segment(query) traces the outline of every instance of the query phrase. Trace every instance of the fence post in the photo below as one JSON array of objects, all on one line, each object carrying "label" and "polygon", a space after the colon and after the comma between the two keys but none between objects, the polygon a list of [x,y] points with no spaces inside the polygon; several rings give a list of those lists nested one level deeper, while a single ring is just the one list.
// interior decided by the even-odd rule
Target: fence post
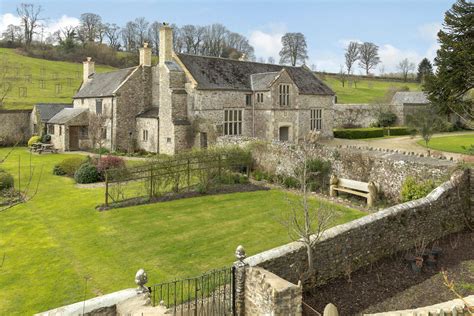
[{"label": "fence post", "polygon": [[187,162],[187,190],[189,193],[190,189],[190,160],[188,157]]},{"label": "fence post", "polygon": [[243,246],[239,245],[235,251],[235,255],[238,261],[233,265],[233,295],[232,299],[233,303],[233,311],[234,315],[239,316],[245,316],[245,283],[247,264],[243,261],[246,257],[245,250]]},{"label": "fence post", "polygon": [[218,175],[220,179],[221,176],[221,154],[219,154],[218,159]]},{"label": "fence post", "polygon": [[149,199],[151,200],[153,197],[153,188],[154,190],[153,185],[154,187],[153,182],[153,166],[151,166],[150,169],[150,188]]},{"label": "fence post", "polygon": [[108,173],[106,169],[105,176],[105,206],[108,207],[109,203],[108,204],[109,194],[109,190]]}]

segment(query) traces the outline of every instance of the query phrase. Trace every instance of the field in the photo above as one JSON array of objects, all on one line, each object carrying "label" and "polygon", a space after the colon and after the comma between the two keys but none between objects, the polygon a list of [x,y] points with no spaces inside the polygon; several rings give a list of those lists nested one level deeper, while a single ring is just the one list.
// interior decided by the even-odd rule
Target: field
[{"label": "field", "polygon": [[[44,167],[38,194],[28,203],[0,212],[0,258],[5,257],[3,265],[0,260],[0,315],[31,314],[125,288],[134,287],[134,275],[139,268],[147,269],[151,285],[178,277],[198,275],[205,271],[231,264],[234,260],[234,249],[240,244],[245,246],[249,255],[289,242],[286,229],[276,220],[289,207],[285,199],[287,193],[277,190],[210,196],[119,209],[103,212],[95,211],[95,206],[103,202],[104,188],[82,189],[75,186],[72,179],[52,175],[52,166],[71,154],[31,155],[31,161],[38,179],[40,165]],[[25,184],[30,157],[26,148],[19,148],[0,166],[14,174],[18,168],[18,158],[22,163],[22,180]],[[363,212],[338,206],[339,214],[338,224],[364,216]],[[0,149],[0,157],[4,157],[9,149]],[[85,297],[84,290],[86,277],[88,281]]]},{"label": "field", "polygon": [[[82,64],[76,63],[53,61],[28,57],[18,54],[12,49],[0,48],[0,67],[1,71],[7,71],[7,76],[6,81],[11,84],[11,90],[4,101],[5,109],[31,109],[35,103],[45,103],[49,102],[62,103],[68,103],[72,102],[72,97],[79,87],[82,81]],[[108,66],[95,65],[96,72],[106,72],[115,69]]]},{"label": "field", "polygon": [[[433,149],[441,151],[451,152],[455,153],[468,154],[467,150],[461,147],[463,146],[468,147],[474,144],[474,134],[470,134],[468,135],[463,135],[440,137],[432,138],[429,143],[427,147]],[[417,143],[426,147],[425,143],[422,139]]]},{"label": "field", "polygon": [[409,87],[410,91],[418,91],[422,88],[417,83],[393,81],[370,80],[362,79],[357,82],[357,89],[354,85],[350,86],[347,81],[344,88],[340,81],[338,81],[336,77],[326,75],[322,80],[335,91],[337,96],[337,103],[343,103],[347,104],[356,103],[370,103],[377,102],[377,100],[383,100],[386,92],[392,87],[402,87],[406,86]]}]

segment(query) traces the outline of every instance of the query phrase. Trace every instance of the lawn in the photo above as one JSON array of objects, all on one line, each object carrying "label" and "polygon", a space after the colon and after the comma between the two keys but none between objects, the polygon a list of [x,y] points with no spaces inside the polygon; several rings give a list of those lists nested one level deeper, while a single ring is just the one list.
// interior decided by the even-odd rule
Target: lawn
[{"label": "lawn", "polygon": [[[82,64],[69,62],[52,61],[24,56],[17,53],[14,49],[0,48],[0,69],[4,72],[3,65],[7,64],[7,81],[11,83],[11,90],[4,101],[5,109],[31,109],[35,103],[45,103],[49,102],[62,103],[68,103],[72,102],[72,97],[78,89],[82,81]],[[114,68],[107,66],[95,65],[96,73],[105,72],[114,70]],[[20,97],[20,88],[26,87],[26,97]],[[59,93],[55,92],[57,83],[61,86]],[[44,88],[40,88],[40,80],[44,80]],[[31,81],[27,80],[29,75],[31,75]]]},{"label": "lawn", "polygon": [[326,75],[323,81],[335,91],[337,96],[337,102],[345,104],[358,103],[372,103],[377,101],[383,99],[389,88],[394,87],[409,87],[410,91],[418,91],[421,89],[419,83],[392,81],[370,80],[361,80],[357,82],[357,89],[354,85],[350,87],[347,81],[344,88],[339,80],[335,77]]},{"label": "lawn", "polygon": [[[5,253],[5,260],[0,269],[0,315],[30,314],[82,300],[84,296],[85,277],[90,278],[85,297],[87,298],[134,286],[134,274],[141,267],[148,271],[150,284],[162,282],[178,277],[198,275],[202,272],[232,264],[235,248],[240,244],[245,246],[249,255],[289,242],[286,230],[278,223],[277,218],[289,206],[285,200],[286,193],[278,190],[211,196],[98,212],[94,207],[103,201],[104,188],[82,189],[75,187],[72,179],[52,175],[51,171],[54,164],[71,155],[47,155],[31,155],[31,161],[36,170],[44,166],[39,193],[32,201],[0,213],[0,259]],[[1,166],[13,173],[18,169],[18,158],[21,158],[23,184],[26,180],[30,156],[26,149],[18,148]],[[341,216],[338,223],[350,221],[363,216],[363,212],[338,206]],[[0,148],[0,158],[9,150]]]},{"label": "lawn", "polygon": [[[431,139],[427,147],[433,149],[441,151],[452,152],[456,153],[467,154],[467,150],[462,148],[462,146],[468,147],[474,144],[474,134],[469,134],[467,135],[448,136],[440,137],[436,137]],[[426,147],[424,140],[418,141],[418,145],[419,144]]]}]

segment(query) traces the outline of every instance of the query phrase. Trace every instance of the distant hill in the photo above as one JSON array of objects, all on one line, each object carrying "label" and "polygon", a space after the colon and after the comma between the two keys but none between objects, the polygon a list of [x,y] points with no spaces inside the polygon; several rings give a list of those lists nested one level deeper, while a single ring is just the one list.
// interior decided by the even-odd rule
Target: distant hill
[{"label": "distant hill", "polygon": [[[28,57],[18,54],[14,49],[0,48],[0,71],[7,71],[6,80],[10,83],[12,88],[4,101],[4,109],[31,109],[35,103],[47,102],[64,103],[72,102],[72,97],[79,87],[82,81],[82,63],[77,63],[54,61]],[[95,65],[96,72],[105,72],[114,70],[115,68],[108,66]]]},{"label": "distant hill", "polygon": [[390,88],[395,88],[408,87],[410,91],[420,91],[421,87],[419,83],[413,82],[403,82],[399,79],[382,79],[376,78],[370,79],[357,77],[357,83],[353,82],[351,83],[349,79],[345,82],[345,86],[343,87],[341,82],[338,80],[337,75],[323,74],[316,74],[321,79],[335,91],[337,96],[337,102],[346,104],[353,103],[370,103],[377,102],[377,100],[383,100],[386,93]]}]

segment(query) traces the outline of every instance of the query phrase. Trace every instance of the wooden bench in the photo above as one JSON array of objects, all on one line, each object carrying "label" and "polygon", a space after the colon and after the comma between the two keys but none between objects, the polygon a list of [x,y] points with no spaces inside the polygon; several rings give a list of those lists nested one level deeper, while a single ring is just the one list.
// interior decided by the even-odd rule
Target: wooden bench
[{"label": "wooden bench", "polygon": [[370,181],[367,183],[348,179],[338,178],[332,174],[330,182],[330,196],[334,197],[337,196],[337,191],[339,191],[361,196],[367,199],[367,206],[372,207],[375,200],[377,196],[377,186],[374,182]]},{"label": "wooden bench", "polygon": [[58,151],[54,146],[53,144],[47,144],[39,143],[35,143],[30,147],[30,151],[37,152],[38,154],[42,154],[44,152],[57,153]]}]

